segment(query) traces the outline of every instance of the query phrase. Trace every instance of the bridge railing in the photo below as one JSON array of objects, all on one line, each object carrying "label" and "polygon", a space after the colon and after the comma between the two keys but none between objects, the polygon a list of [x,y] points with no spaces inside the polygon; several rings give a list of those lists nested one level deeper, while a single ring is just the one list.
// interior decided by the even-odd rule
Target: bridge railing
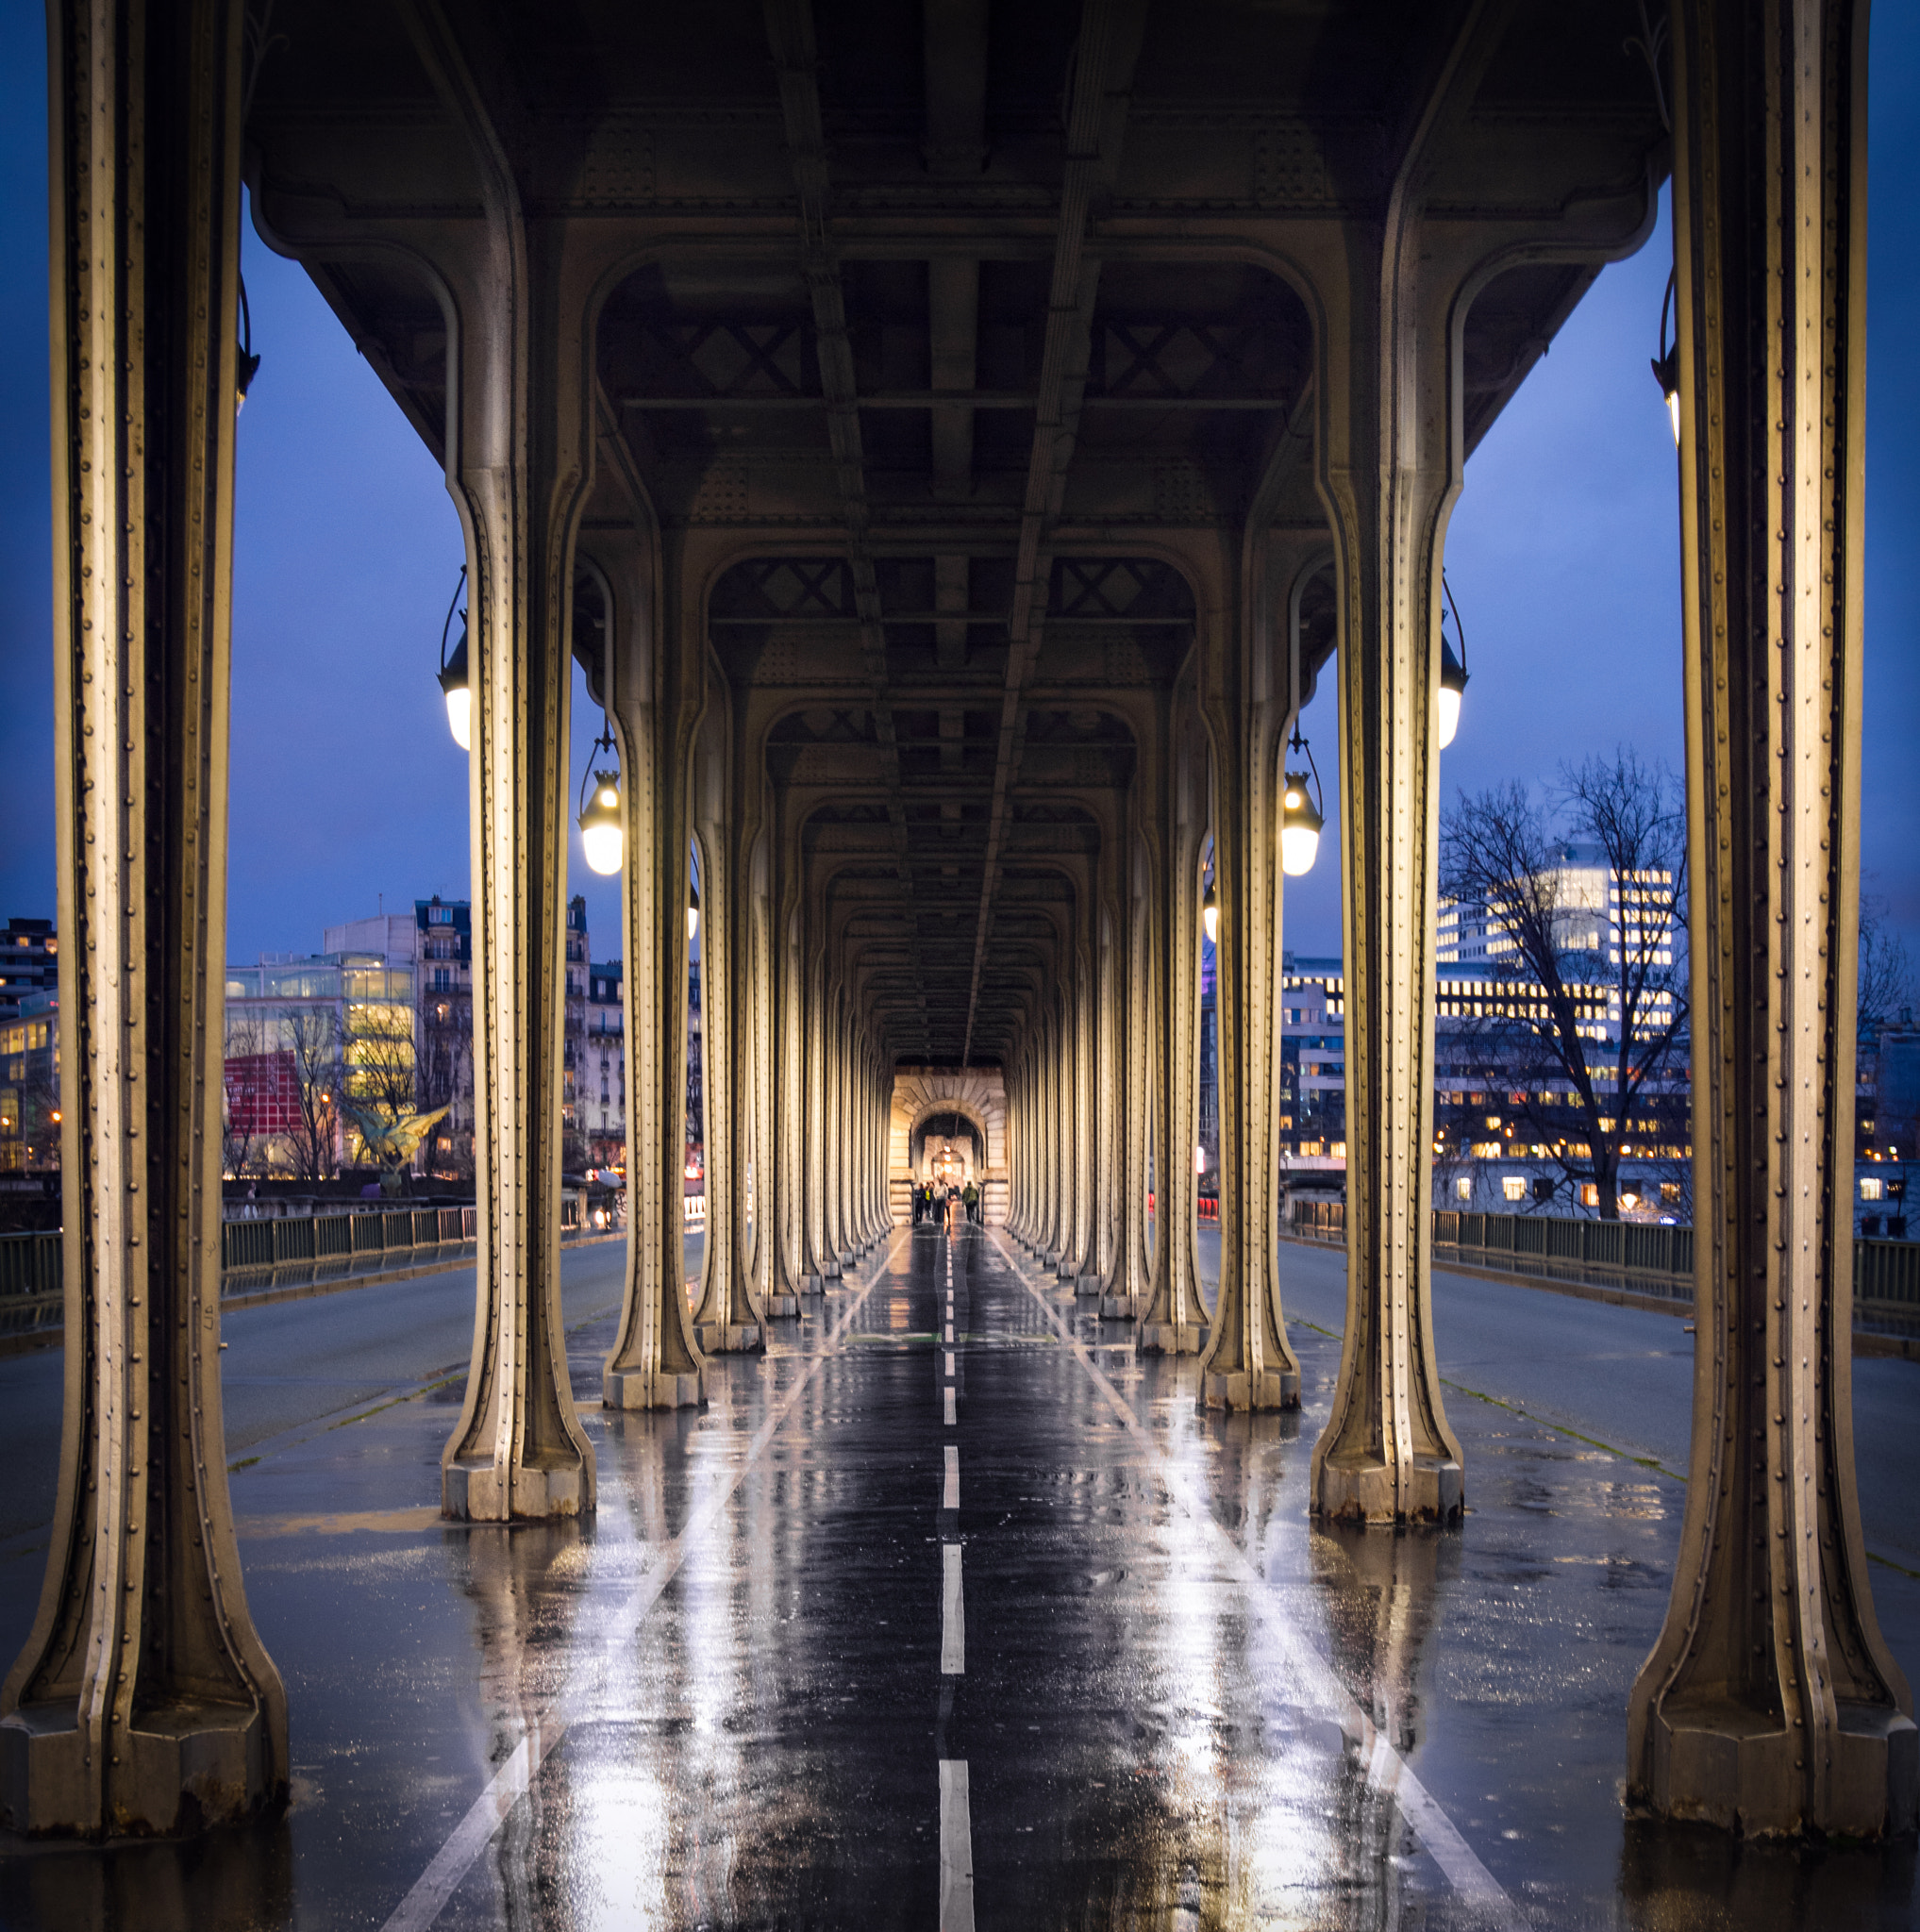
[{"label": "bridge railing", "polygon": [[[1431,1219],[1434,1259],[1506,1273],[1613,1287],[1686,1303],[1694,1298],[1694,1229],[1681,1224],[1596,1221],[1572,1217],[1435,1210]],[[1854,1243],[1855,1324],[1879,1332],[1920,1335],[1920,1242],[1860,1238]],[[1345,1240],[1345,1203],[1298,1200],[1291,1204],[1294,1234],[1335,1242]]]},{"label": "bridge railing", "polygon": [[[223,1297],[359,1275],[376,1276],[411,1268],[456,1263],[476,1253],[476,1208],[456,1206],[225,1221],[222,1225]],[[62,1325],[62,1236],[53,1232],[0,1235],[0,1337],[56,1331]],[[590,1226],[579,1196],[570,1193],[561,1203],[562,1242],[602,1231]]]}]

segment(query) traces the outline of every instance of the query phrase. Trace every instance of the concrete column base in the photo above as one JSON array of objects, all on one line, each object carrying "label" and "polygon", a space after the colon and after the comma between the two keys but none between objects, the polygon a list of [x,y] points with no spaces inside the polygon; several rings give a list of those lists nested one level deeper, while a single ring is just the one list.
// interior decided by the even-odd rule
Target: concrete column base
[{"label": "concrete column base", "polygon": [[1108,1294],[1102,1297],[1099,1309],[1099,1317],[1104,1320],[1135,1320],[1140,1311],[1138,1304],[1134,1298],[1120,1294]]},{"label": "concrete column base", "polygon": [[842,1279],[842,1267],[840,1261],[836,1258],[824,1263],[821,1271],[822,1278],[828,1283]]},{"label": "concrete column base", "polygon": [[1055,1265],[1054,1273],[1058,1280],[1077,1281],[1078,1272],[1077,1266],[1071,1259],[1062,1257]]},{"label": "concrete column base", "polygon": [[617,1410],[670,1409],[701,1406],[705,1400],[704,1378],[701,1372],[679,1374],[651,1373],[641,1370],[609,1370],[603,1375],[603,1406]]},{"label": "concrete column base", "polygon": [[756,1352],[764,1348],[764,1331],[760,1323],[735,1324],[709,1322],[695,1324],[694,1335],[700,1349],[708,1355]]},{"label": "concrete column base", "polygon": [[1203,1378],[1202,1398],[1207,1407],[1233,1410],[1297,1408],[1300,1405],[1300,1376],[1295,1373],[1274,1368],[1257,1372],[1244,1371],[1205,1374]]},{"label": "concrete column base", "polygon": [[576,1460],[553,1467],[527,1465],[506,1469],[493,1461],[455,1459],[442,1468],[442,1514],[452,1519],[479,1522],[539,1521],[581,1514],[587,1489],[585,1469]]},{"label": "concrete column base", "polygon": [[826,1283],[823,1274],[819,1273],[813,1273],[806,1275],[803,1282],[802,1292],[809,1295],[820,1295],[826,1292]]},{"label": "concrete column base", "polygon": [[1177,1355],[1201,1353],[1210,1333],[1206,1324],[1189,1324],[1183,1334],[1172,1323],[1154,1322],[1141,1324],[1137,1347],[1141,1352]]},{"label": "concrete column base", "polygon": [[1649,1728],[1652,1789],[1632,1794],[1662,1816],[1711,1824],[1749,1837],[1823,1833],[1868,1840],[1912,1831],[1920,1788],[1920,1734],[1912,1721],[1888,1708],[1840,1703],[1823,1816],[1810,1816],[1806,1808],[1805,1732],[1781,1728],[1759,1712],[1725,1700],[1703,1700],[1656,1713]]},{"label": "concrete column base", "polygon": [[769,1320],[795,1319],[800,1313],[798,1294],[776,1293],[766,1296],[763,1301],[764,1312]]},{"label": "concrete column base", "polygon": [[1080,1274],[1076,1278],[1075,1284],[1076,1295],[1081,1297],[1097,1296],[1101,1293],[1102,1277],[1096,1274]]},{"label": "concrete column base", "polygon": [[1397,1504],[1393,1466],[1375,1460],[1337,1461],[1330,1457],[1321,1468],[1318,1492],[1313,1499],[1314,1513],[1338,1521],[1373,1524],[1406,1522],[1447,1524],[1458,1520],[1463,1507],[1463,1474],[1458,1462],[1425,1457],[1412,1458],[1410,1494]]},{"label": "concrete column base", "polygon": [[19,1707],[0,1722],[0,1821],[18,1833],[118,1837],[189,1835],[286,1802],[286,1787],[273,1782],[271,1743],[260,1708],[193,1701],[142,1711],[128,1729],[108,1732],[99,1747],[115,1755],[106,1786],[109,1814],[90,1829],[87,1824],[98,1781],[88,1766],[89,1741],[76,1727],[75,1707],[64,1703]]}]

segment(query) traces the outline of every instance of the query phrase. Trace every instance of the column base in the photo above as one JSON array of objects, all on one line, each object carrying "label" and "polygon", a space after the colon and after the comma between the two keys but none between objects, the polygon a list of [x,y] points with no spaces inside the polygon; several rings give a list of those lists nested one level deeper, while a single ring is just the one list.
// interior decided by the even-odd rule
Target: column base
[{"label": "column base", "polygon": [[796,1319],[800,1313],[798,1294],[776,1293],[766,1296],[763,1300],[763,1310],[769,1320]]},{"label": "column base", "polygon": [[826,1291],[825,1279],[822,1274],[815,1273],[805,1275],[801,1292],[810,1295],[823,1295]]},{"label": "column base", "polygon": [[452,1519],[478,1522],[541,1521],[579,1515],[587,1506],[588,1484],[584,1467],[576,1461],[552,1467],[526,1466],[505,1472],[495,1462],[457,1460],[442,1466],[442,1514]]},{"label": "column base", "polygon": [[1106,1294],[1100,1299],[1099,1317],[1103,1320],[1134,1320],[1140,1312],[1138,1303],[1131,1297],[1121,1294]]},{"label": "column base", "polygon": [[1275,1369],[1208,1374],[1203,1377],[1202,1399],[1207,1407],[1229,1410],[1270,1410],[1299,1407],[1300,1404],[1300,1377],[1296,1373]]},{"label": "column base", "polygon": [[142,1711],[136,1723],[101,1747],[118,1754],[108,1778],[108,1815],[93,1815],[98,1774],[88,1762],[88,1741],[77,1729],[74,1707],[64,1703],[19,1707],[0,1722],[0,1823],[22,1834],[115,1838],[191,1835],[287,1802],[287,1787],[274,1781],[267,1718],[260,1707],[192,1701]]},{"label": "column base", "polygon": [[761,1324],[755,1323],[736,1324],[710,1322],[694,1324],[694,1338],[702,1352],[710,1355],[755,1352],[764,1348],[764,1332]]},{"label": "column base", "polygon": [[1654,1712],[1648,1725],[1650,1789],[1631,1794],[1663,1818],[1711,1824],[1745,1837],[1789,1836],[1810,1831],[1868,1840],[1912,1831],[1920,1790],[1920,1735],[1912,1720],[1886,1707],[1842,1703],[1828,1785],[1827,1816],[1813,1817],[1803,1807],[1809,1780],[1796,1760],[1804,1756],[1805,1733],[1781,1729],[1773,1719],[1728,1701],[1705,1699]]},{"label": "column base", "polygon": [[1463,1508],[1463,1472],[1456,1461],[1416,1457],[1411,1464],[1411,1494],[1397,1507],[1393,1466],[1373,1459],[1337,1462],[1329,1458],[1321,1468],[1318,1491],[1313,1500],[1313,1513],[1338,1521],[1371,1524],[1405,1522],[1449,1524],[1458,1520]]},{"label": "column base", "polygon": [[1182,1332],[1171,1322],[1141,1323],[1137,1346],[1141,1352],[1173,1355],[1199,1354],[1205,1347],[1210,1332],[1207,1324],[1190,1323]]},{"label": "column base", "polygon": [[1075,1262],[1069,1258],[1062,1257],[1056,1262],[1054,1271],[1057,1280],[1077,1281],[1078,1271]]},{"label": "column base", "polygon": [[821,1274],[824,1280],[827,1282],[839,1281],[842,1277],[842,1266],[837,1257],[823,1264]]},{"label": "column base", "polygon": [[1077,1297],[1097,1296],[1101,1293],[1102,1277],[1094,1274],[1081,1274],[1075,1278],[1075,1291]]},{"label": "column base", "polygon": [[672,1409],[701,1406],[705,1400],[703,1374],[699,1371],[678,1374],[635,1370],[609,1369],[603,1375],[603,1407],[618,1410]]}]

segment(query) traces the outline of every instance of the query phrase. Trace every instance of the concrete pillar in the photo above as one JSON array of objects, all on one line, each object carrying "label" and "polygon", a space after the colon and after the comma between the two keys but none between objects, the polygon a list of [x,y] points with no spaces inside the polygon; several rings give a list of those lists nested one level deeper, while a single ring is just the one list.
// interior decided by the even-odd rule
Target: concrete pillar
[{"label": "concrete pillar", "polygon": [[1149,919],[1155,963],[1153,1015],[1159,1078],[1155,1091],[1156,1231],[1148,1305],[1141,1320],[1139,1345],[1144,1352],[1196,1354],[1207,1341],[1207,1320],[1194,1271],[1197,1201],[1192,1160],[1197,1126],[1197,1055],[1199,1013],[1200,911],[1199,866],[1207,822],[1207,743],[1192,713],[1189,673],[1172,698],[1174,720],[1159,776],[1156,822],[1160,848],[1153,866]]},{"label": "concrete pillar", "polygon": [[1860,1529],[1851,1429],[1853,1089],[1858,915],[1865,313],[1867,12],[1836,0],[1687,0],[1674,8],[1675,224],[1681,365],[1683,618],[1688,774],[1697,1329],[1690,1483],[1671,1607],[1629,1704],[1628,1786],[1653,1811],[1749,1833],[1814,1832],[1858,1838],[1911,1831],[1915,1824],[1916,1741],[1909,1688],[1879,1637]]},{"label": "concrete pillar", "polygon": [[219,1363],[227,762],[242,8],[227,0],[133,0],[117,8],[71,0],[50,8],[51,260],[56,772],[63,1118],[65,1360],[59,1480],[42,1596],[30,1637],[0,1690],[0,1822],[15,1831],[91,1835],[193,1831],[285,1800],[288,1783],[287,1713],[281,1681],[253,1628],[242,1587],[226,1483]]},{"label": "concrete pillar", "polygon": [[1284,744],[1299,702],[1289,684],[1290,636],[1310,561],[1290,545],[1278,558],[1266,558],[1250,592],[1245,624],[1234,625],[1232,642],[1210,657],[1209,715],[1215,741],[1215,890],[1221,916],[1215,955],[1220,1108],[1220,1284],[1213,1328],[1199,1368],[1206,1405],[1230,1409],[1298,1407],[1301,1369],[1286,1339],[1277,1274],[1279,1044],[1282,953],[1279,803],[1284,778]]}]

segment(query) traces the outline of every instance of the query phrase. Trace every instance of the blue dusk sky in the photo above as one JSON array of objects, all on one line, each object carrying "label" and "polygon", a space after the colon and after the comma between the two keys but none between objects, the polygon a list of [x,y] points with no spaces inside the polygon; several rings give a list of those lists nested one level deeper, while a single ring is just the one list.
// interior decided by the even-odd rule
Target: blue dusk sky
[{"label": "blue dusk sky", "polygon": [[[260,372],[239,423],[228,958],[318,950],[324,924],[470,889],[464,758],[450,742],[434,675],[441,626],[463,556],[459,524],[437,467],[300,269],[273,256],[247,227],[244,264]],[[1671,250],[1665,215],[1639,255],[1606,271],[1471,460],[1446,539],[1447,574],[1465,620],[1473,676],[1460,734],[1444,761],[1444,796],[1511,778],[1538,786],[1566,762],[1624,745],[1681,764],[1677,464],[1665,413],[1648,369]],[[1873,24],[1863,879],[1920,952],[1920,759],[1915,757],[1920,670],[1920,10],[1882,5]],[[0,3],[0,915],[52,915],[55,900],[48,445],[44,12],[33,0]],[[1289,886],[1285,942],[1299,954],[1339,951],[1334,679],[1329,676],[1304,718],[1328,791],[1329,833],[1314,874]],[[574,889],[586,892],[595,958],[619,949],[618,883],[587,874],[574,839]],[[576,791],[599,722],[576,676],[574,750]]]}]

